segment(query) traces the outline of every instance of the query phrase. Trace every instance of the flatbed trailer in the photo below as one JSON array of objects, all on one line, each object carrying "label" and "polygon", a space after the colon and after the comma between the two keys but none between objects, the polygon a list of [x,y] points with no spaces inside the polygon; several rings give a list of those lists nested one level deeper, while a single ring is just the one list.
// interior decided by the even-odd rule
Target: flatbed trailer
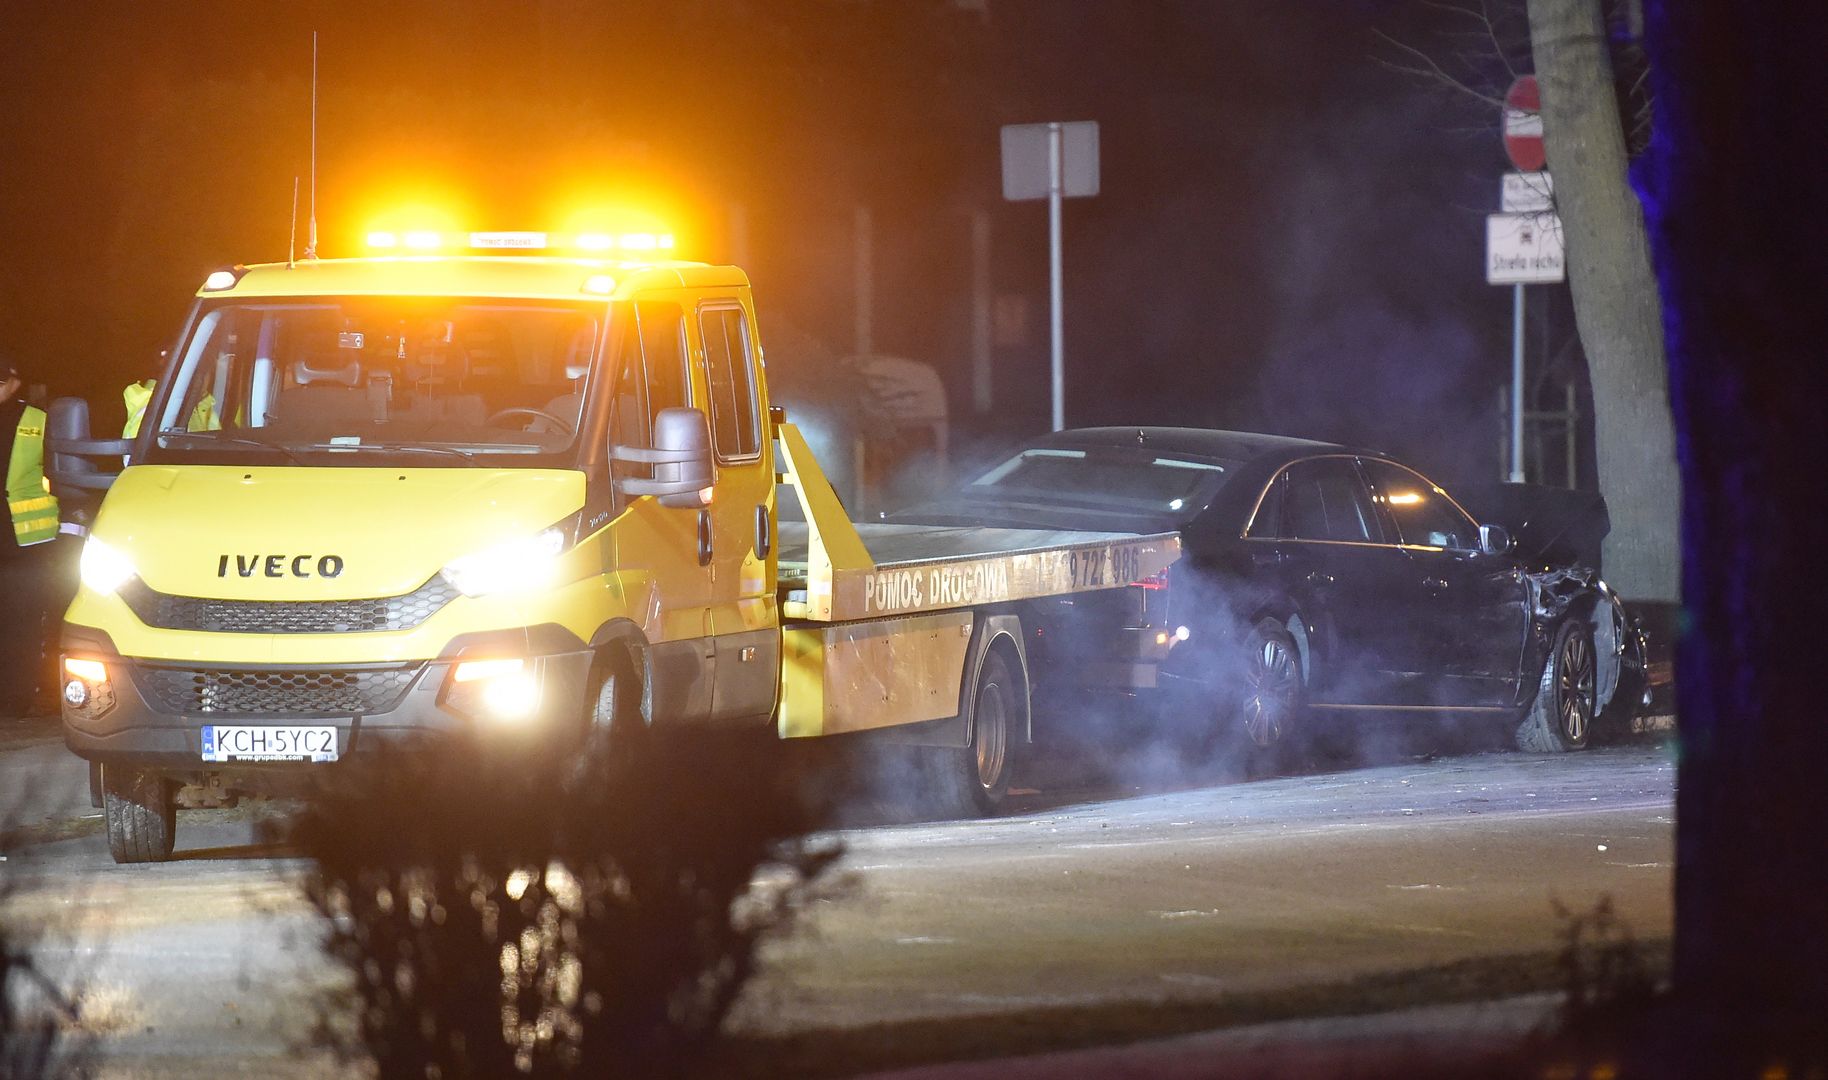
[{"label": "flatbed trailer", "polygon": [[972,740],[970,706],[963,700],[986,650],[1004,641],[1023,690],[1021,740],[1032,737],[1028,692],[1032,689],[1019,603],[1129,586],[1160,574],[1180,555],[1180,536],[851,522],[796,427],[783,421],[775,426],[784,466],[779,482],[796,495],[804,520],[780,522],[778,576],[785,671],[778,723],[782,737],[808,737],[952,720],[956,723],[927,731],[927,741],[968,747]]}]

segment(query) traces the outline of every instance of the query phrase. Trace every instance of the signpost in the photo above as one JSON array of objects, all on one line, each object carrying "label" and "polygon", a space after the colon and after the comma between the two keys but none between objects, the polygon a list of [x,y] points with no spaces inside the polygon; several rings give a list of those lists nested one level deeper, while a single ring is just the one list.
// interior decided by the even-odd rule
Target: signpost
[{"label": "signpost", "polygon": [[1553,211],[1552,184],[1547,172],[1538,82],[1533,74],[1518,77],[1507,91],[1501,117],[1506,154],[1519,172],[1505,174],[1501,190],[1501,213],[1487,217],[1486,277],[1489,284],[1513,285],[1513,346],[1510,415],[1510,482],[1524,483],[1524,288],[1527,283],[1560,283],[1565,275],[1560,221]]},{"label": "signpost", "polygon": [[1064,390],[1062,234],[1062,199],[1095,196],[1099,190],[1098,125],[1094,122],[1054,122],[1037,124],[1005,125],[1001,130],[1001,141],[1004,197],[1011,202],[1047,198],[1049,205],[1051,336],[1052,429],[1058,431],[1065,427]]}]

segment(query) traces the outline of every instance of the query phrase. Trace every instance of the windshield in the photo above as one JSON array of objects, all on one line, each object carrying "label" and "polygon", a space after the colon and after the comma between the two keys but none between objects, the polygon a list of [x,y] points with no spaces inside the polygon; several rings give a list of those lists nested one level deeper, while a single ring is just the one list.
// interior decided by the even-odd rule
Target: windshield
[{"label": "windshield", "polygon": [[357,297],[228,303],[204,309],[171,368],[171,395],[163,400],[150,461],[222,463],[275,459],[322,465],[500,465],[553,466],[568,458],[579,428],[590,362],[601,334],[606,307],[520,301]]},{"label": "windshield", "polygon": [[1164,513],[1195,512],[1207,504],[1223,482],[1229,463],[1160,456],[1146,451],[1034,448],[1023,451],[977,478],[965,490],[973,496],[1025,501],[1062,502],[1116,509]]}]

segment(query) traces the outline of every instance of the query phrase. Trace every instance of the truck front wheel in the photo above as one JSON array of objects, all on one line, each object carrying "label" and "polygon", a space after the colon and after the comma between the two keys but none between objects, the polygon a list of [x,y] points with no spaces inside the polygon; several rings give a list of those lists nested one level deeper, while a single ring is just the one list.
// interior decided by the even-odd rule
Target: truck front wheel
[{"label": "truck front wheel", "polygon": [[641,690],[632,664],[624,654],[613,654],[601,663],[594,683],[585,754],[580,757],[581,772],[599,779],[618,780],[631,774],[640,764],[650,736],[641,713]]},{"label": "truck front wheel", "polygon": [[176,831],[175,808],[170,783],[156,772],[119,765],[105,765],[102,769],[103,806],[111,855],[117,864],[157,862],[167,860],[173,851]]}]

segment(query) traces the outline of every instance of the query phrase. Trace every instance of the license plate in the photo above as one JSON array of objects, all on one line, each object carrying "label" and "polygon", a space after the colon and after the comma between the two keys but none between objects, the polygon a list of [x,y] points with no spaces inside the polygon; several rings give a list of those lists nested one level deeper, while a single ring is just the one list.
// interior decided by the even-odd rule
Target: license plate
[{"label": "license plate", "polygon": [[333,762],[337,760],[337,728],[326,725],[206,725],[201,728],[203,760],[212,762],[253,761]]}]

